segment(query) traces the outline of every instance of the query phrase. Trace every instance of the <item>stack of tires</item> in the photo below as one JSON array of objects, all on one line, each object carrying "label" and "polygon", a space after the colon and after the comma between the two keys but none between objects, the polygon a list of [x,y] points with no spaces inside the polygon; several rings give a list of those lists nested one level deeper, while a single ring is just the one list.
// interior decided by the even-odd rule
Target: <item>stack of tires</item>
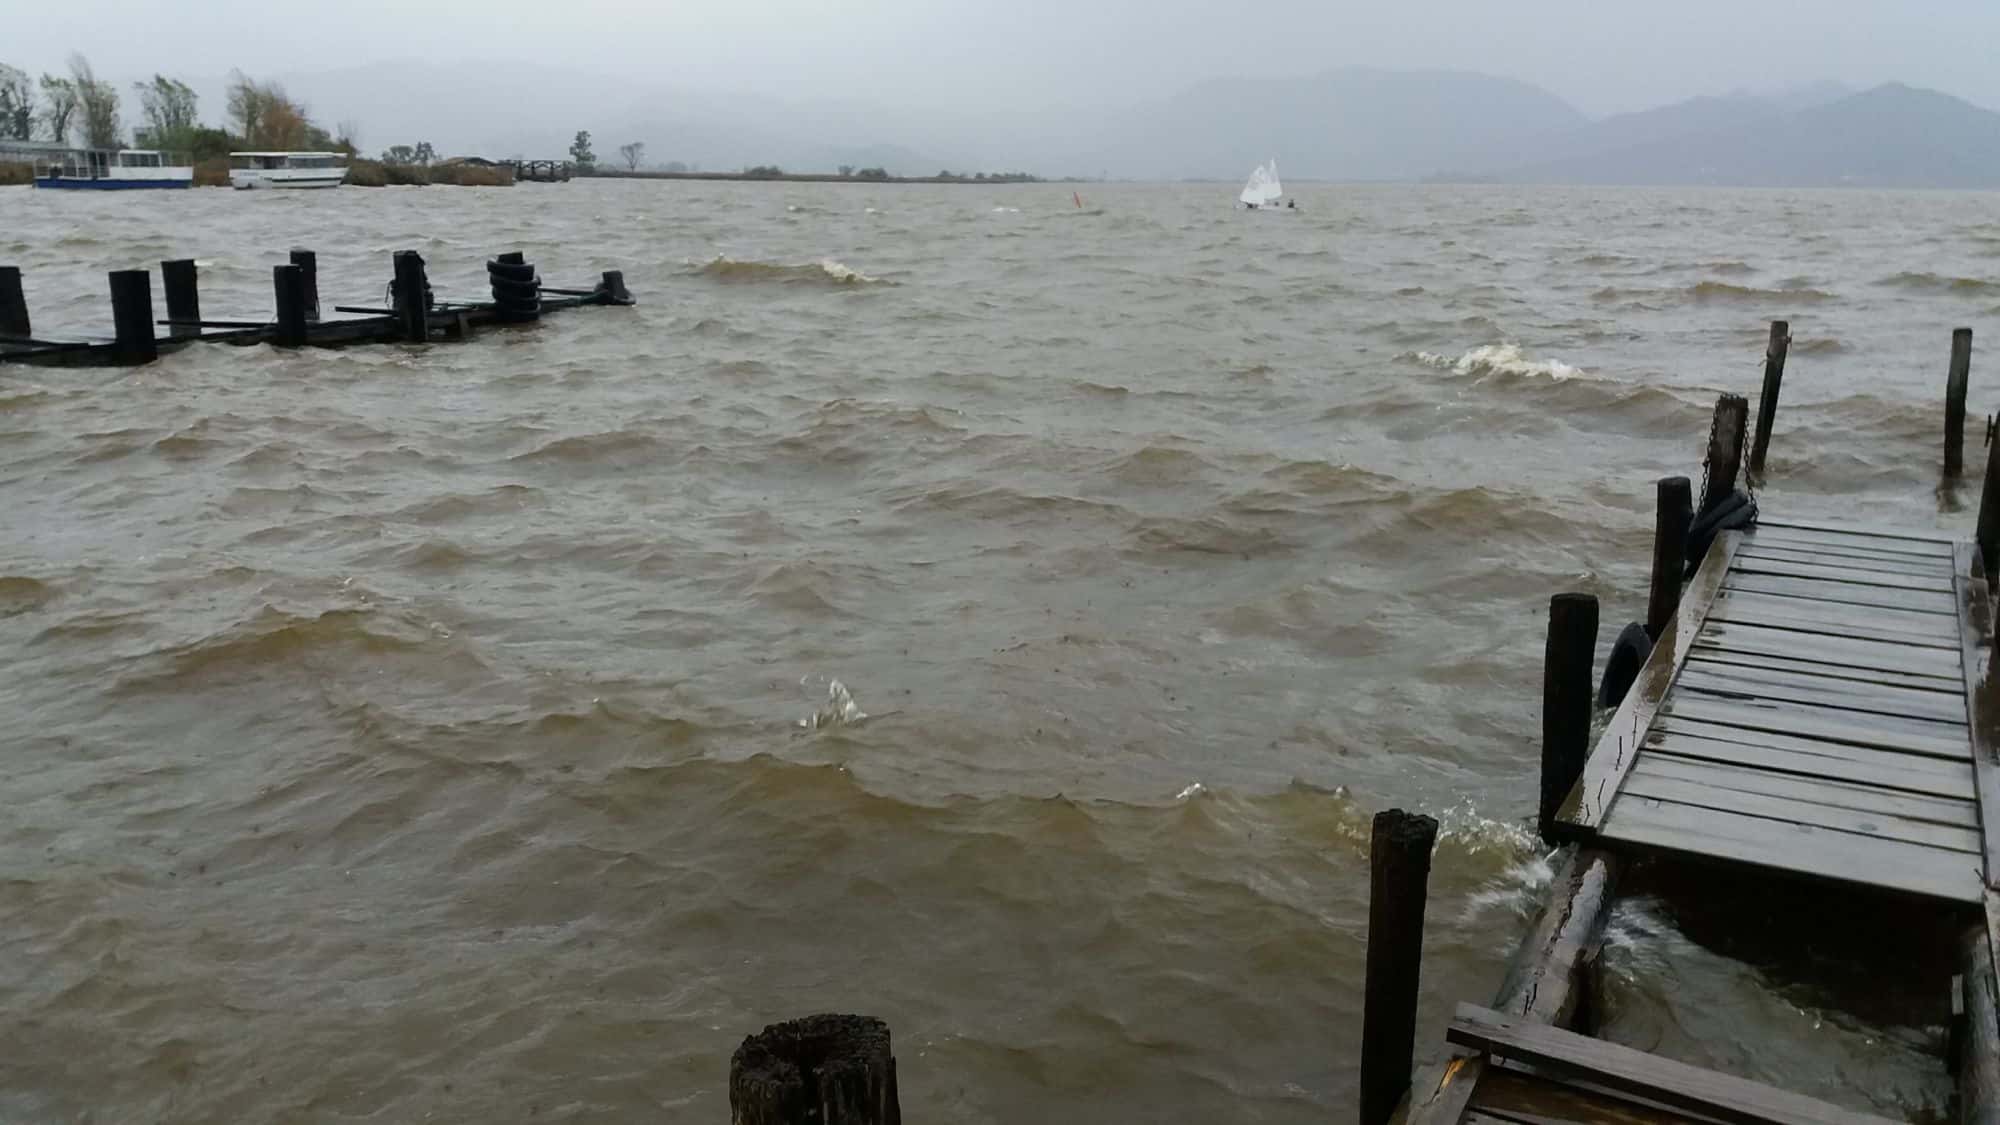
[{"label": "stack of tires", "polygon": [[541,311],[540,298],[541,282],[533,265],[526,262],[521,252],[508,252],[488,261],[487,265],[495,309],[503,320],[518,322],[537,320]]}]

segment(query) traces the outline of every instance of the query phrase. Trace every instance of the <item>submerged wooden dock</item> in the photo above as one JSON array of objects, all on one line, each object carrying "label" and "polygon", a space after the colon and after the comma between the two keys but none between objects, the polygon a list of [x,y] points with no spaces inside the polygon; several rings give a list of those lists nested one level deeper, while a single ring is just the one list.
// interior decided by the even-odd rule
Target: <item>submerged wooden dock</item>
[{"label": "submerged wooden dock", "polygon": [[[1648,621],[1627,626],[1606,665],[1602,691],[1591,691],[1599,619],[1596,597],[1564,593],[1551,600],[1544,685],[1541,831],[1555,850],[1551,891],[1490,1005],[1460,1004],[1445,1034],[1454,1054],[1431,1080],[1412,1087],[1417,970],[1433,820],[1394,809],[1376,817],[1360,1121],[1446,1123],[1882,1122],[1885,1118],[1591,1037],[1598,948],[1618,887],[1637,872],[1689,868],[1740,886],[1766,883],[1834,915],[1881,914],[1959,934],[1950,956],[1912,968],[1936,985],[1935,1012],[1952,1033],[1944,1062],[1957,1076],[1957,1120],[2000,1123],[2000,1006],[1994,952],[2000,945],[2000,697],[1995,686],[1992,560],[2000,555],[2000,442],[1991,446],[1974,536],[1797,521],[1765,512],[1737,485],[1748,429],[1746,400],[1728,394],[1718,403],[1698,506],[1686,477],[1661,480]],[[1949,489],[1960,471],[1970,330],[1955,332],[1947,393],[1944,475]],[[1761,471],[1773,423],[1789,330],[1774,324],[1750,470]]]}]

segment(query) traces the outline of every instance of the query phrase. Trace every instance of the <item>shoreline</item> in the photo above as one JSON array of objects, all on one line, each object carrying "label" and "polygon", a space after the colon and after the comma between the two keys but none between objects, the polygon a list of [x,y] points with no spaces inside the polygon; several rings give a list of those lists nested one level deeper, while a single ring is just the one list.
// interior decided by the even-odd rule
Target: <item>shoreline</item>
[{"label": "shoreline", "polygon": [[1098,181],[1070,178],[1060,179],[1001,177],[980,179],[969,176],[908,176],[864,177],[834,173],[798,173],[750,174],[742,172],[673,172],[649,170],[621,170],[596,168],[589,171],[577,170],[576,178],[677,180],[731,182],[793,182],[797,183],[886,184],[1020,185],[1062,183],[1093,183]]}]

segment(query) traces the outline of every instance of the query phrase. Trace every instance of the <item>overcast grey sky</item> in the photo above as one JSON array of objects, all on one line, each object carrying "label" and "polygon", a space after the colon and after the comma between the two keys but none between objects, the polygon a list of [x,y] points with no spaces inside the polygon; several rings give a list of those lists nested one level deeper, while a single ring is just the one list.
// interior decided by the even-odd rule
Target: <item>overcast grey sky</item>
[{"label": "overcast grey sky", "polygon": [[1834,79],[1859,86],[1897,78],[2000,109],[2000,0],[1660,0],[1643,5],[1617,0],[1065,0],[350,0],[5,0],[18,14],[4,21],[0,60],[34,71],[60,69],[69,51],[83,49],[103,75],[123,78],[157,70],[190,76],[220,75],[235,66],[257,75],[286,75],[396,59],[527,59],[677,86],[987,111],[1142,100],[1201,78],[1240,73],[1302,74],[1343,65],[1456,68],[1520,78],[1542,85],[1596,116],[1700,94]]}]

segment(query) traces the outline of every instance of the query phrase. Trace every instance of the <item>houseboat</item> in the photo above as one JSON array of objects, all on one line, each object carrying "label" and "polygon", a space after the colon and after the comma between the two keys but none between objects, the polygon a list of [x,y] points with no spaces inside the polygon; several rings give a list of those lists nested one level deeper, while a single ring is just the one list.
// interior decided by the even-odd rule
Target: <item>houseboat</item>
[{"label": "houseboat", "polygon": [[38,188],[110,190],[187,188],[192,185],[194,171],[191,157],[148,149],[72,149],[46,153],[36,158],[34,185]]},{"label": "houseboat", "polygon": [[231,152],[231,185],[238,189],[284,188],[329,188],[339,186],[345,179],[344,154],[335,152]]}]

